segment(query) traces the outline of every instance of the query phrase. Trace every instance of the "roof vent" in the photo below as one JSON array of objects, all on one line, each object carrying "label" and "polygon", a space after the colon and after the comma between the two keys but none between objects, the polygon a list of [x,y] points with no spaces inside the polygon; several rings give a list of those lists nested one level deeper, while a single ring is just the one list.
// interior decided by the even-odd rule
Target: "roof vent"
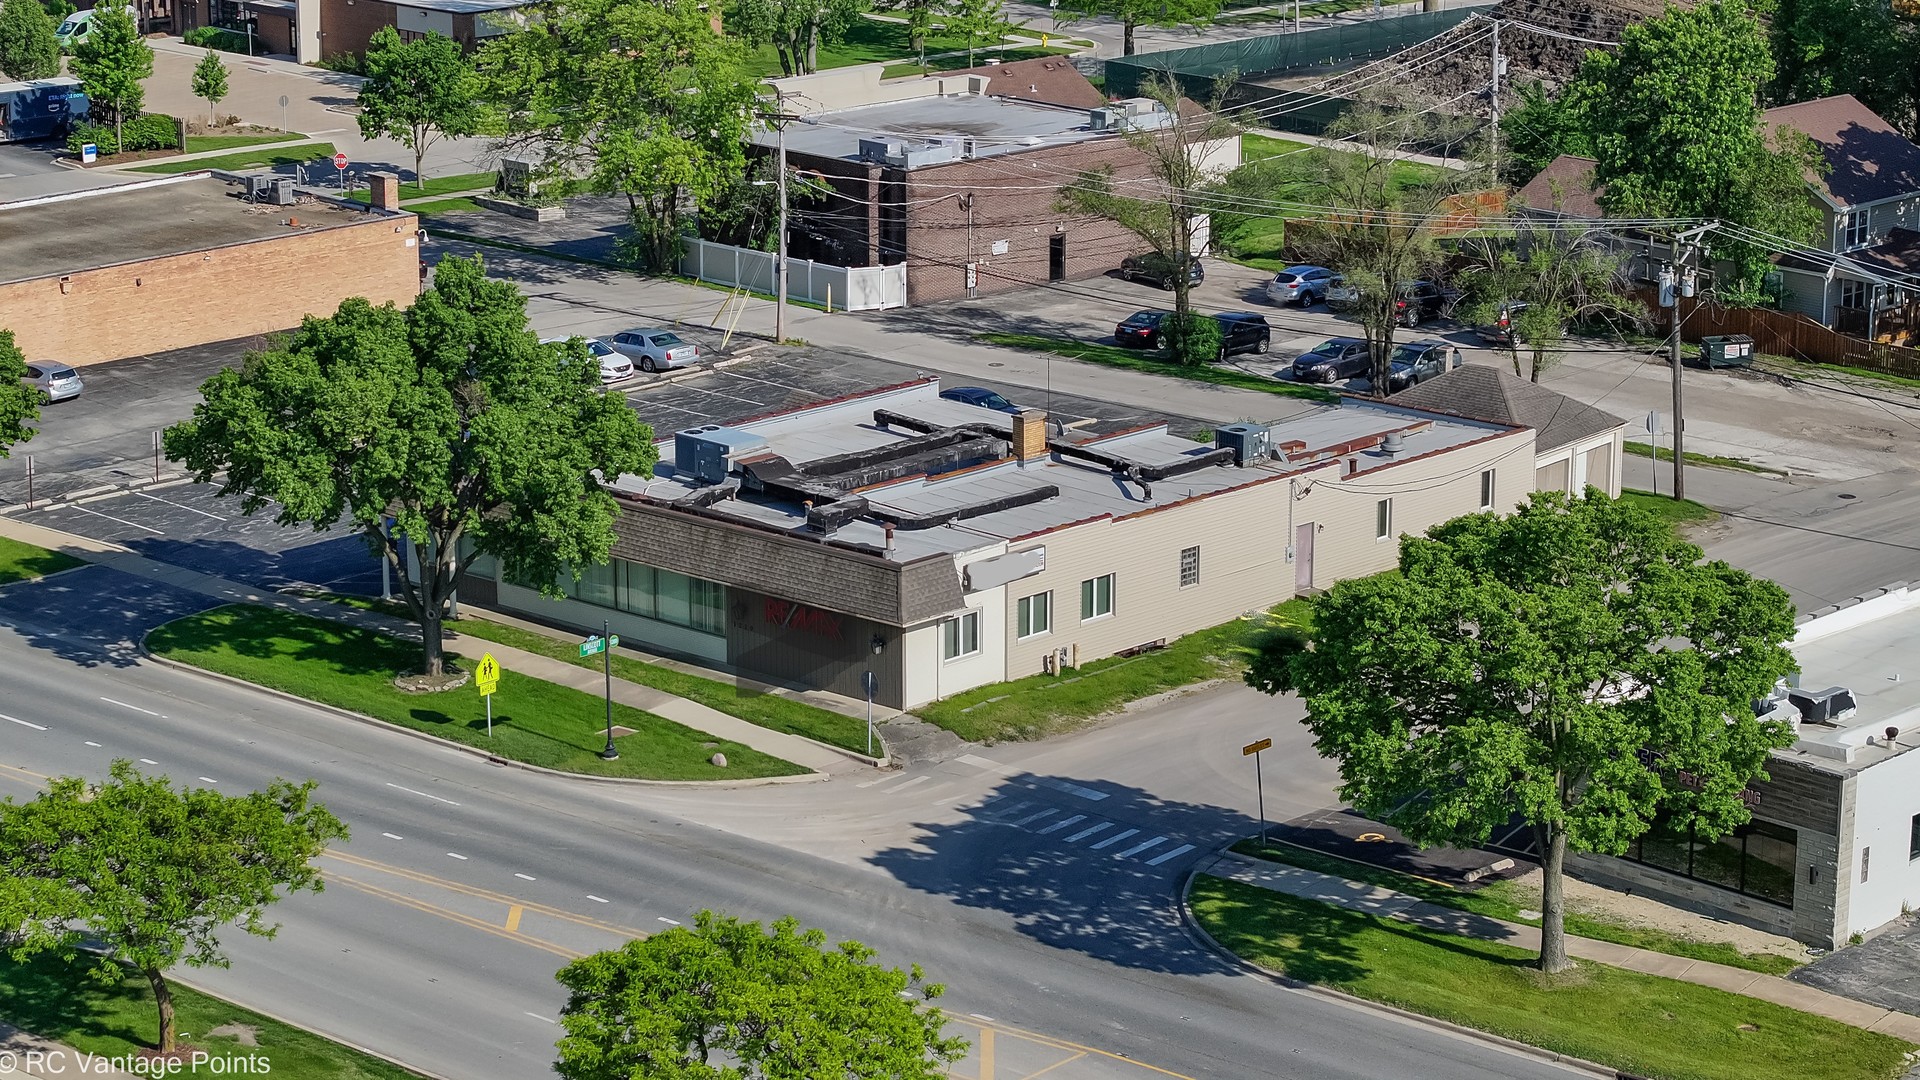
[{"label": "roof vent", "polygon": [[1404,433],[1400,431],[1392,431],[1385,434],[1381,447],[1383,453],[1390,457],[1399,455],[1404,449]]}]

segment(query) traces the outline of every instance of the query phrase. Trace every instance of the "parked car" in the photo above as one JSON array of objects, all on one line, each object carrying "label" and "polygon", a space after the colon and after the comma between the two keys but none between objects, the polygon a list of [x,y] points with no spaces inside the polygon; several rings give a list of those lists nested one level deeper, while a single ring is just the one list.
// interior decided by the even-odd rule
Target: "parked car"
[{"label": "parked car", "polygon": [[941,398],[1005,413],[1016,413],[1020,411],[1020,407],[1013,404],[1001,394],[982,387],[966,386],[941,390]]},{"label": "parked car", "polygon": [[604,340],[615,350],[633,359],[643,372],[653,372],[688,366],[698,361],[701,354],[698,346],[685,341],[669,330],[661,329],[636,329],[615,334]]},{"label": "parked car", "polygon": [[79,396],[84,388],[83,380],[72,367],[59,363],[40,362],[26,364],[26,374],[21,380],[23,385],[36,390],[41,404],[45,405]]},{"label": "parked car", "polygon": [[1115,326],[1114,337],[1117,344],[1124,347],[1147,348],[1159,349],[1165,344],[1161,325],[1172,313],[1156,310],[1140,310]]},{"label": "parked car", "polygon": [[1521,342],[1517,336],[1517,316],[1529,308],[1526,301],[1509,301],[1500,305],[1491,324],[1477,328],[1476,334],[1485,342],[1496,347],[1510,349]]},{"label": "parked car", "polygon": [[1353,304],[1358,298],[1358,290],[1347,282],[1343,275],[1336,274],[1329,280],[1322,299],[1330,310],[1341,310]]},{"label": "parked car", "polygon": [[[1152,284],[1167,290],[1172,290],[1177,273],[1174,260],[1165,255],[1156,252],[1124,258],[1119,270],[1121,279]],[[1189,283],[1193,285],[1201,284],[1206,276],[1200,260],[1197,256],[1190,259],[1188,270]]]},{"label": "parked car", "polygon": [[1416,327],[1422,323],[1445,314],[1458,297],[1458,293],[1444,289],[1432,282],[1423,280],[1402,283],[1397,290],[1395,303],[1399,321],[1409,328]]},{"label": "parked car", "polygon": [[[631,378],[635,372],[632,363],[601,340],[588,338],[585,342],[588,352],[599,364],[601,381],[604,385]],[[571,339],[565,338],[543,339],[542,344],[564,344]]]},{"label": "parked car", "polygon": [[1367,376],[1371,362],[1368,344],[1363,338],[1337,337],[1326,341],[1312,350],[1297,357],[1292,364],[1292,376],[1295,381],[1305,383],[1333,383],[1344,379]]},{"label": "parked car", "polygon": [[1325,298],[1330,284],[1338,278],[1331,270],[1324,267],[1296,264],[1276,273],[1266,290],[1269,299],[1278,304],[1295,303],[1307,308]]},{"label": "parked car", "polygon": [[1249,312],[1223,312],[1214,316],[1221,329],[1220,359],[1224,360],[1229,355],[1249,351],[1262,354],[1269,352],[1271,341],[1271,328],[1263,314]]},{"label": "parked car", "polygon": [[1454,347],[1450,342],[1438,339],[1428,339],[1398,346],[1390,359],[1389,392],[1397,392],[1449,371],[1450,359]]}]

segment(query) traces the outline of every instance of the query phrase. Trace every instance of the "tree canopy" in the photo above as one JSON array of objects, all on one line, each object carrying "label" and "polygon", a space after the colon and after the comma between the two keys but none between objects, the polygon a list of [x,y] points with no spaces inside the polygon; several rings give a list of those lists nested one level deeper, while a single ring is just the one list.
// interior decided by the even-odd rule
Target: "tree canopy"
[{"label": "tree canopy", "polygon": [[[324,530],[347,520],[398,573],[402,597],[424,631],[424,673],[442,673],[441,618],[460,575],[481,555],[497,556],[507,577],[551,589],[562,570],[602,564],[609,559],[615,504],[598,479],[648,473],[656,458],[650,433],[621,395],[602,393],[598,365],[577,339],[568,346],[542,345],[528,328],[524,298],[512,284],[487,278],[480,258],[441,260],[432,287],[407,311],[351,297],[327,317],[310,316],[283,340],[208,379],[192,418],[167,430],[164,450],[203,483],[221,475],[220,494],[237,496],[246,515],[277,503],[276,521]],[[422,573],[417,581],[406,572],[409,549]]]},{"label": "tree canopy", "polygon": [[1063,0],[1055,10],[1056,18],[1061,25],[1094,18],[1109,18],[1121,24],[1123,31],[1123,56],[1135,55],[1135,32],[1140,26],[1163,27],[1202,26],[1209,24],[1221,9],[1220,0]]},{"label": "tree canopy", "polygon": [[144,105],[144,80],[152,74],[154,61],[152,49],[140,35],[132,8],[105,3],[94,11],[91,31],[79,45],[71,62],[71,73],[80,80],[96,120],[103,114],[110,115],[115,127],[115,151],[121,148],[124,121],[138,116]]},{"label": "tree canopy", "polygon": [[414,152],[416,185],[424,189],[423,160],[431,144],[443,138],[457,138],[477,133],[485,116],[482,82],[458,42],[436,33],[404,42],[392,26],[383,26],[372,36],[364,60],[366,79],[358,91],[359,127],[364,138],[392,137]]},{"label": "tree canopy", "polygon": [[1424,845],[1479,846],[1517,818],[1534,829],[1544,871],[1542,967],[1551,972],[1566,967],[1562,875],[1566,849],[1618,855],[1659,818],[1716,838],[1749,820],[1743,788],[1763,773],[1770,751],[1793,742],[1785,723],[1755,719],[1753,705],[1792,670],[1793,607],[1782,588],[1703,555],[1651,513],[1588,487],[1585,498],[1540,491],[1510,516],[1486,512],[1456,519],[1401,542],[1398,573],[1345,581],[1313,600],[1307,640],[1274,640],[1257,655],[1246,680],[1264,692],[1298,691],[1318,750],[1339,764],[1342,797]]},{"label": "tree canopy", "polygon": [[907,971],[876,964],[873,949],[853,940],[829,947],[824,934],[785,917],[768,927],[703,910],[692,927],[679,927],[571,962],[556,975],[571,993],[560,1017],[563,1030],[555,1071],[566,1080],[627,1080],[640,1076],[698,1080],[798,1080],[823,1076],[853,1080],[939,1080],[965,1053],[965,1040],[942,1036],[946,1016],[928,1003],[943,994],[941,985],[925,983],[918,965]]},{"label": "tree canopy", "polygon": [[32,426],[39,416],[39,404],[36,391],[21,382],[27,373],[24,353],[18,348],[12,331],[0,329],[0,458],[9,457],[13,446],[32,439],[37,429]]},{"label": "tree canopy", "polygon": [[773,44],[785,76],[813,73],[817,70],[819,45],[839,43],[870,6],[869,0],[739,0],[734,13],[733,28],[750,46]]},{"label": "tree canopy", "polygon": [[[194,95],[208,102],[210,114],[216,114],[218,104],[229,92],[228,70],[217,51],[208,49],[194,69],[191,88]],[[210,118],[217,124],[219,118],[215,115]]]},{"label": "tree canopy", "polygon": [[1463,306],[1459,314],[1465,322],[1488,324],[1505,317],[1510,325],[1505,347],[1517,375],[1538,383],[1543,372],[1560,362],[1570,323],[1603,319],[1618,324],[1637,324],[1644,316],[1645,306],[1632,296],[1625,255],[1611,236],[1600,230],[1520,224],[1511,235],[1482,235],[1460,244],[1460,251],[1475,262],[1462,277],[1478,300]]},{"label": "tree canopy", "polygon": [[745,72],[742,42],[713,33],[706,14],[691,0],[546,0],[526,27],[488,43],[481,60],[494,99],[509,103],[502,148],[535,157],[551,182],[627,198],[636,240],[637,261],[654,270],[675,268],[689,210],[706,205],[745,171],[745,149],[757,100],[756,81]]},{"label": "tree canopy", "polygon": [[10,80],[27,81],[50,78],[60,74],[60,49],[54,34],[58,26],[38,0],[4,0],[0,5],[0,75]]},{"label": "tree canopy", "polygon": [[1913,139],[1920,139],[1920,21],[1898,18],[1885,0],[1774,0],[1769,30],[1776,71],[1769,91],[1774,102],[1782,104],[1850,93]]},{"label": "tree canopy", "polygon": [[102,969],[125,963],[145,975],[155,992],[160,1024],[159,1051],[174,1050],[173,1009],[165,973],[177,965],[227,967],[229,963],[217,936],[222,927],[237,926],[248,934],[271,938],[279,927],[264,921],[264,909],[287,893],[322,890],[321,876],[312,863],[330,843],[348,838],[348,828],[311,797],[317,785],[276,780],[263,791],[231,796],[209,788],[175,789],[166,776],[143,776],[129,761],[114,761],[107,781],[94,785],[79,777],[55,778],[41,795],[26,803],[0,802],[0,923],[14,933],[11,951],[16,960],[49,950],[72,952],[84,945],[97,947]]}]

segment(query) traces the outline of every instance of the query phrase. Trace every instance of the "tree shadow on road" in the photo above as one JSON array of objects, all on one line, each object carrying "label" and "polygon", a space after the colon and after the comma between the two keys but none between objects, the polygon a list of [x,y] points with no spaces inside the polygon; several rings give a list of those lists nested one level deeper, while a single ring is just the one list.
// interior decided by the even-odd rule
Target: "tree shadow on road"
[{"label": "tree shadow on road", "polygon": [[140,578],[103,566],[88,566],[48,578],[18,583],[0,590],[0,624],[13,628],[35,646],[82,667],[131,667],[140,660],[139,643],[148,631],[160,625],[219,604],[217,599]]}]

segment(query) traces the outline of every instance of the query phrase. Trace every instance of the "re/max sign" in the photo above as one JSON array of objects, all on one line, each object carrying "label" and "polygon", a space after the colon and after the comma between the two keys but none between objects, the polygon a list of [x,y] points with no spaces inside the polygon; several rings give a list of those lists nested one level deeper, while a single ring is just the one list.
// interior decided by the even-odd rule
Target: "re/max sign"
[{"label": "re/max sign", "polygon": [[771,624],[837,640],[842,638],[842,617],[836,613],[783,600],[769,599],[765,603],[764,613],[766,621]]}]

